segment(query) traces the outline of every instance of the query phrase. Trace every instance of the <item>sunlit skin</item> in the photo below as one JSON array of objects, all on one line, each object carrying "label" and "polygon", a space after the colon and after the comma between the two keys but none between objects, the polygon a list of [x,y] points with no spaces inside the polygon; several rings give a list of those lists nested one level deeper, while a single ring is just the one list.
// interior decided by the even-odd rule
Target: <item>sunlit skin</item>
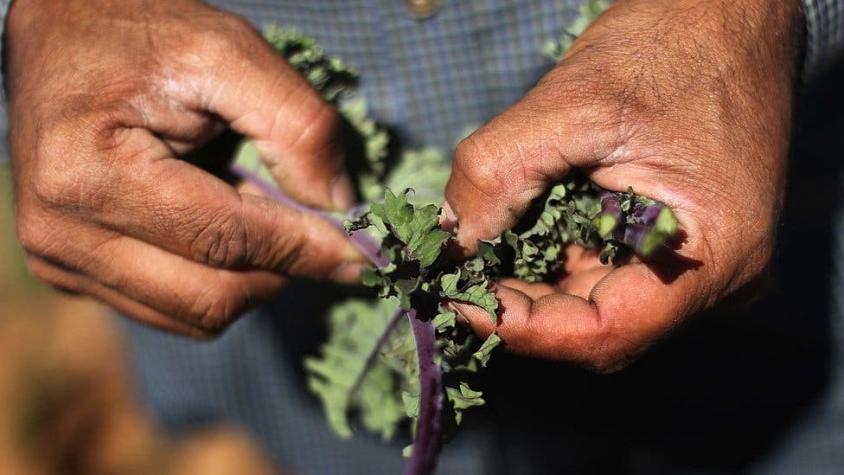
[{"label": "sunlit skin", "polygon": [[[340,231],[316,217],[280,206],[248,188],[235,188],[181,157],[198,149],[229,127],[254,139],[284,191],[303,203],[328,209],[351,205],[351,186],[343,173],[336,112],[241,19],[195,1],[17,0],[8,16],[6,73],[19,236],[34,274],[55,286],[96,297],[124,313],[165,329],[197,337],[217,333],[246,309],[276,294],[292,278],[355,281],[362,260]],[[534,356],[566,360],[607,372],[620,367],[690,315],[715,305],[762,274],[770,256],[781,199],[802,23],[799,0],[620,0],[577,41],[564,60],[519,101],[459,145],[446,194],[451,219],[459,218],[459,241],[469,250],[477,239],[492,237],[514,224],[531,199],[573,167],[585,167],[596,184],[611,190],[633,189],[673,207],[686,238],[676,252],[691,265],[669,279],[655,266],[634,262],[617,269],[601,266],[594,254],[569,248],[565,274],[558,283],[531,285],[507,279],[496,286],[503,310],[496,328],[510,350]],[[460,312],[481,335],[494,330],[488,316],[463,304]]]},{"label": "sunlit skin", "polygon": [[457,305],[462,314],[482,336],[496,329],[511,351],[539,357],[566,360],[602,371],[617,370],[689,316],[712,306],[763,274],[772,251],[778,212],[782,201],[793,92],[802,33],[799,1],[771,0],[624,0],[617,2],[578,39],[561,63],[521,100],[462,142],[457,150],[446,194],[450,218],[459,220],[458,240],[469,249],[479,238],[489,238],[512,226],[531,200],[573,167],[586,168],[591,179],[606,189],[621,191],[632,185],[636,192],[668,204],[674,210],[686,237],[677,252],[686,269],[667,278],[661,267],[678,263],[632,263],[616,268],[601,266],[595,253],[569,248],[565,274],[557,283],[533,285],[506,279],[496,287],[502,310],[497,326],[477,307]]},{"label": "sunlit skin", "polygon": [[18,231],[32,273],[55,286],[93,296],[142,321],[188,335],[202,336],[219,331],[248,307],[274,295],[290,278],[303,277],[356,281],[361,258],[340,231],[316,217],[285,208],[246,190],[239,190],[178,157],[195,150],[229,127],[254,139],[281,185],[298,201],[332,210],[352,204],[351,188],[342,171],[342,155],[336,143],[337,113],[242,19],[189,0],[161,2],[84,0],[59,2],[14,1],[8,20],[7,65],[12,161],[16,186]]}]

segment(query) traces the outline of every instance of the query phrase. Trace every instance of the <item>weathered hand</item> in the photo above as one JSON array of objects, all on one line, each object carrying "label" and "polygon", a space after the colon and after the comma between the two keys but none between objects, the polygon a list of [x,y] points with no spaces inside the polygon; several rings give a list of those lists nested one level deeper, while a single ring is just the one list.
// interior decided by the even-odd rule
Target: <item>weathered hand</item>
[{"label": "weathered hand", "polygon": [[190,0],[153,1],[125,0],[120,2],[87,0],[52,2],[21,0],[13,4],[8,21],[7,81],[10,101],[11,151],[16,186],[18,231],[33,274],[58,287],[94,296],[143,321],[178,332],[199,336],[220,330],[248,305],[276,292],[290,276],[352,280],[358,275],[358,256],[341,232],[320,220],[233,188],[200,167],[180,159],[229,127],[254,139],[285,192],[303,203],[334,209],[351,204],[350,186],[342,171],[342,157],[335,142],[336,112],[241,19]]},{"label": "weathered hand", "polygon": [[[459,221],[458,241],[470,249],[478,238],[491,238],[514,224],[532,199],[574,167],[585,169],[593,181],[605,188],[620,191],[632,186],[637,193],[665,202],[674,209],[686,237],[672,262],[637,262],[616,268],[601,266],[594,254],[570,247],[565,274],[557,283],[532,285],[508,279],[496,287],[503,308],[497,330],[511,350],[530,355],[571,361],[602,371],[616,370],[690,315],[710,307],[754,280],[764,271],[772,251],[777,217],[782,199],[794,82],[801,32],[798,0],[623,0],[617,2],[578,39],[561,63],[519,102],[459,144],[447,193],[447,202]],[[479,333],[488,334],[494,326],[475,306],[457,306]],[[666,267],[678,266],[678,260],[687,264],[682,271],[669,276]]]}]

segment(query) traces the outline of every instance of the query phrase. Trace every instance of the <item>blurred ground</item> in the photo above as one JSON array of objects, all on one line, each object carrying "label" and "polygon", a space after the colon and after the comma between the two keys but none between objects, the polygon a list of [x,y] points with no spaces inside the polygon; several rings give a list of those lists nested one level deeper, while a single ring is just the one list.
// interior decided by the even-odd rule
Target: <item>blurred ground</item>
[{"label": "blurred ground", "polygon": [[266,458],[248,436],[232,428],[213,428],[175,440],[162,435],[135,398],[126,357],[117,324],[104,308],[88,300],[60,294],[34,281],[28,274],[15,238],[9,170],[0,161],[0,475],[83,474],[89,475],[192,474],[220,475],[272,473]]}]

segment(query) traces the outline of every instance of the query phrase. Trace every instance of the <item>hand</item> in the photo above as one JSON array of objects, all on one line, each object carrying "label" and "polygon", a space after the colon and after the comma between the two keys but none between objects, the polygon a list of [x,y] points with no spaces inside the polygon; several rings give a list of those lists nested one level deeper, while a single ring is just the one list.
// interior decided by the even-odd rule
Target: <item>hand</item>
[{"label": "hand", "polygon": [[[531,200],[574,167],[585,169],[593,181],[607,189],[621,191],[630,186],[638,193],[664,202],[674,209],[686,238],[671,263],[634,261],[618,268],[601,266],[594,252],[569,247],[564,276],[557,282],[532,285],[509,279],[496,285],[502,309],[497,327],[477,308],[460,303],[459,311],[482,336],[495,329],[512,351],[538,357],[567,360],[605,372],[618,369],[690,315],[710,307],[754,281],[764,271],[772,251],[777,218],[782,199],[795,72],[801,33],[798,0],[623,0],[617,2],[578,39],[561,63],[521,100],[459,144],[447,190],[447,208],[459,221],[458,241],[468,249],[479,239],[489,239],[515,224]],[[677,266],[679,261],[693,263],[671,277],[666,275],[666,266]]]},{"label": "hand", "polygon": [[142,321],[181,333],[200,336],[219,331],[247,306],[275,293],[291,277],[331,278],[346,281],[357,278],[359,257],[341,231],[318,219],[238,190],[180,157],[194,152],[228,127],[253,139],[286,193],[306,204],[336,209],[351,204],[351,186],[342,171],[342,158],[335,141],[336,113],[244,20],[190,0],[171,0],[166,2],[81,0],[54,2],[20,0],[13,4],[8,21],[7,81],[10,101],[11,153],[16,186],[18,231],[33,274],[60,288],[91,295]]}]

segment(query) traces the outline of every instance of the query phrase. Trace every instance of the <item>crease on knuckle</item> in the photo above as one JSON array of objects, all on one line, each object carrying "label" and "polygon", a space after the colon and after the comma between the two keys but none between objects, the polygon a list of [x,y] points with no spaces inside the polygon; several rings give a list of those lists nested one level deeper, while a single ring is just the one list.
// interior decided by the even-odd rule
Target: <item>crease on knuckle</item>
[{"label": "crease on knuckle", "polygon": [[242,306],[242,297],[237,296],[231,289],[220,286],[209,285],[202,288],[196,295],[187,309],[186,315],[189,320],[203,331],[213,334],[218,334],[231,324]]},{"label": "crease on knuckle", "polygon": [[591,336],[592,344],[587,347],[581,363],[584,367],[599,374],[610,374],[624,369],[632,363],[641,350],[642,345],[624,336],[612,323],[609,319],[601,317],[597,307],[595,309],[598,314],[598,320]]},{"label": "crease on knuckle", "polygon": [[464,182],[472,188],[483,197],[493,199],[498,197],[502,192],[502,179],[506,172],[500,163],[490,159],[496,155],[489,152],[489,140],[483,138],[477,132],[464,139],[458,146],[454,165],[455,171],[464,178]]},{"label": "crease on knuckle", "polygon": [[32,212],[21,212],[18,217],[16,230],[18,239],[23,249],[28,253],[39,255],[48,245],[48,241],[52,233],[50,229],[43,219],[35,218]]},{"label": "crease on knuckle", "polygon": [[242,219],[238,214],[227,211],[213,212],[205,218],[205,223],[196,232],[190,246],[190,254],[194,260],[216,268],[231,268],[245,265],[247,261],[247,233]]},{"label": "crease on knuckle", "polygon": [[18,239],[24,251],[31,255],[63,262],[68,259],[69,248],[66,236],[72,229],[59,225],[48,215],[42,212],[28,213],[19,217],[17,223],[17,230]]},{"label": "crease on knuckle", "polygon": [[256,45],[261,45],[260,36],[252,25],[244,18],[234,14],[214,14],[209,18],[179,35],[179,47],[168,52],[178,65],[186,66],[191,70],[200,72],[208,68],[243,68],[254,60]]},{"label": "crease on knuckle", "polygon": [[118,179],[115,169],[108,159],[111,152],[116,147],[118,112],[107,111],[87,112],[57,120],[53,123],[39,128],[33,153],[32,176],[32,190],[34,197],[46,206],[70,212],[100,211],[105,205],[110,190],[116,188]]},{"label": "crease on knuckle", "polygon": [[[309,240],[309,236],[298,234],[302,231],[297,230],[278,236],[273,244],[273,248],[268,259],[268,268],[299,276],[313,274],[305,263],[316,262],[322,257],[311,253],[310,250],[311,246],[306,245],[306,241]],[[311,225],[308,222],[309,217],[306,215],[303,219],[302,226],[308,234]]]},{"label": "crease on knuckle", "polygon": [[[291,128],[287,125],[288,130],[293,129],[299,129],[291,139],[288,146],[289,150],[301,150],[305,152],[313,152],[322,149],[336,130],[338,126],[338,115],[332,106],[317,97],[312,98],[308,97],[302,105],[306,112],[301,117],[302,128]],[[279,127],[286,125],[280,123],[278,114],[273,125],[274,134]]]}]

